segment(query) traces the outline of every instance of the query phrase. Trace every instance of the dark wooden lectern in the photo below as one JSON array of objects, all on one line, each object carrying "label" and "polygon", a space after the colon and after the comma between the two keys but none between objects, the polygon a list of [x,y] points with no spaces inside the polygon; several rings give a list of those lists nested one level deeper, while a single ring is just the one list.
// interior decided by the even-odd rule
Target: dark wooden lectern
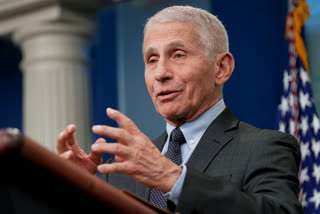
[{"label": "dark wooden lectern", "polygon": [[162,213],[162,210],[155,210],[149,207],[130,196],[88,173],[76,165],[69,161],[65,160],[19,133],[14,129],[0,130],[0,213],[7,214],[34,213],[48,214],[63,213],[121,213]]}]

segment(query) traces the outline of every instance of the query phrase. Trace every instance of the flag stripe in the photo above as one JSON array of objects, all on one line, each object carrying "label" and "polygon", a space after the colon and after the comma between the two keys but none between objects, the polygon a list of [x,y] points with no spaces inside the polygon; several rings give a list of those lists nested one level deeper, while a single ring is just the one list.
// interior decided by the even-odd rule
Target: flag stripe
[{"label": "flag stripe", "polygon": [[[315,108],[312,98],[312,90],[310,78],[305,60],[305,55],[301,55],[301,51],[297,50],[297,38],[299,41],[300,48],[301,50],[301,28],[309,13],[308,8],[305,1],[301,0],[291,0],[287,20],[287,33],[289,41],[289,57],[288,70],[284,70],[283,81],[284,86],[280,104],[278,107],[278,118],[279,130],[294,135],[297,139],[300,145],[301,151],[301,164],[299,176],[301,186],[300,195],[300,199],[303,207],[306,214],[320,213],[320,138],[319,134],[320,126],[320,121]],[[298,24],[300,28],[297,28],[297,17],[302,17]]]}]

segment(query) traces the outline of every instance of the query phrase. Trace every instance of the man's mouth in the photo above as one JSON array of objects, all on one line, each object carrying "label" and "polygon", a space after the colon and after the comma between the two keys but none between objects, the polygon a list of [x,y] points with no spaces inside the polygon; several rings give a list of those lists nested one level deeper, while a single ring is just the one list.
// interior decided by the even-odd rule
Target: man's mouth
[{"label": "man's mouth", "polygon": [[162,101],[169,100],[174,98],[181,92],[177,91],[160,91],[162,92],[158,93],[157,97]]},{"label": "man's mouth", "polygon": [[158,95],[161,96],[166,95],[174,93],[174,91],[169,91],[167,92],[162,92]]}]

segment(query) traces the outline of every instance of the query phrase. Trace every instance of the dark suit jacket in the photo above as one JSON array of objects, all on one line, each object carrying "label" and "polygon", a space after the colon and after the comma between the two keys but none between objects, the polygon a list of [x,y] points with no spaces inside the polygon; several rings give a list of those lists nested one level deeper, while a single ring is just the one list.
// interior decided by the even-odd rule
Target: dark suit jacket
[{"label": "dark suit jacket", "polygon": [[[213,213],[217,214],[240,213],[248,214],[253,213],[268,213],[272,214],[283,213],[304,213],[298,200],[299,186],[298,173],[300,162],[300,151],[299,146],[295,138],[290,135],[275,131],[259,129],[238,120],[227,107],[212,123],[205,132],[187,164],[187,172],[182,191],[176,211],[182,213]],[[120,189],[126,189],[146,199],[149,198],[150,189],[135,181],[126,175],[111,174],[104,177],[111,184]],[[161,151],[167,138],[167,134],[165,133],[154,141],[154,142]]]}]

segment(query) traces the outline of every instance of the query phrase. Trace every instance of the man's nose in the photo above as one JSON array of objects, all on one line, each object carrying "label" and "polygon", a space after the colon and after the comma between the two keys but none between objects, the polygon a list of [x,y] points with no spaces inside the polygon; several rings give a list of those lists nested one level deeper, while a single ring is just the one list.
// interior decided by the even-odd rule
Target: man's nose
[{"label": "man's nose", "polygon": [[165,81],[171,79],[173,75],[170,65],[170,64],[167,60],[163,59],[159,60],[156,70],[155,79],[159,81]]}]

